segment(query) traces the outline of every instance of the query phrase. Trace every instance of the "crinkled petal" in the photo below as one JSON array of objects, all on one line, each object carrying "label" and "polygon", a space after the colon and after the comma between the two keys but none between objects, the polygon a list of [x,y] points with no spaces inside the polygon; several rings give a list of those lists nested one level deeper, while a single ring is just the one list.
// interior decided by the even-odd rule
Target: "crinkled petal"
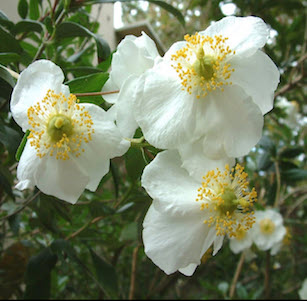
[{"label": "crinkled petal", "polygon": [[258,142],[262,135],[263,121],[263,116],[258,106],[252,101],[251,97],[247,96],[241,88],[237,86],[233,86],[221,91],[217,91],[214,93],[208,94],[205,100],[202,104],[205,107],[198,111],[204,115],[197,117],[198,123],[197,129],[204,138],[203,143],[203,148],[205,155],[212,159],[219,159],[223,157],[225,153],[229,157],[238,157],[246,155]]},{"label": "crinkled petal", "polygon": [[244,17],[240,17],[230,16],[222,19],[209,26],[206,30],[200,32],[201,35],[207,35],[212,37],[215,35],[221,35],[224,37],[228,37],[227,43],[231,50],[235,50],[237,55],[245,56],[249,56],[255,53],[257,49],[262,48],[268,40],[269,34],[269,27],[261,18],[252,16]]},{"label": "crinkled petal", "polygon": [[60,67],[59,67],[52,62],[47,60],[38,60],[28,66],[20,75],[16,85],[12,93],[10,107],[11,112],[14,119],[24,132],[29,128],[27,113],[29,107],[43,99],[49,89],[54,90],[56,94],[63,93],[68,96],[69,92],[69,88],[61,83],[64,81],[64,75]]},{"label": "crinkled petal", "polygon": [[195,106],[194,108],[195,99],[185,91],[182,91],[180,80],[173,68],[162,63],[159,63],[152,69],[145,73],[145,79],[144,83],[143,94],[136,99],[134,108],[136,121],[140,126],[147,141],[155,147],[167,149],[175,148],[182,144],[186,143],[190,140],[194,138],[193,134],[195,125]]},{"label": "crinkled petal", "polygon": [[199,265],[202,253],[201,252],[207,229],[209,229],[203,223],[202,215],[200,210],[193,215],[186,216],[162,214],[154,208],[156,206],[150,206],[143,223],[143,240],[146,254],[155,264],[167,274],[171,274],[179,269],[184,268],[191,264]]},{"label": "crinkled petal", "polygon": [[225,165],[233,166],[235,163],[235,158],[227,157],[225,153],[220,160],[213,160],[205,156],[203,149],[202,140],[200,139],[195,142],[182,145],[178,149],[182,162],[182,167],[184,167],[195,180],[200,181],[205,174],[209,171],[217,168],[224,169]]},{"label": "crinkled petal", "polygon": [[[106,83],[104,85],[102,89],[102,92],[108,92],[117,91],[121,88],[114,82],[113,77],[111,73],[110,76]],[[109,103],[113,104],[116,103],[119,95],[119,93],[111,93],[102,96],[104,100],[105,100]]]},{"label": "crinkled petal", "polygon": [[175,216],[186,215],[192,215],[196,212],[200,212],[200,206],[196,201],[198,190],[202,183],[196,181],[190,177],[186,170],[182,168],[179,154],[175,151],[167,150],[159,153],[154,160],[149,163],[144,169],[141,180],[142,185],[154,201],[155,209]]},{"label": "crinkled petal", "polygon": [[258,50],[255,54],[250,57],[246,58],[238,57],[233,58],[230,62],[231,66],[235,69],[231,77],[232,82],[242,87],[247,94],[251,96],[253,100],[260,108],[263,115],[269,111],[273,108],[274,91],[275,91],[279,82],[280,74],[277,67],[269,57],[262,51]]}]

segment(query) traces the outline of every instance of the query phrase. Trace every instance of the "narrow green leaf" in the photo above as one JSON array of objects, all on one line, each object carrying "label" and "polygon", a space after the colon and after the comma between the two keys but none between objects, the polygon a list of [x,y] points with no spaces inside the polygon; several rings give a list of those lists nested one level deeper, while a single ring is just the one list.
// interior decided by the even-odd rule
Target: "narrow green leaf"
[{"label": "narrow green leaf", "polygon": [[118,281],[116,272],[113,266],[105,261],[99,256],[91,249],[89,249],[91,254],[92,259],[97,278],[99,282],[104,289],[107,294],[113,296],[118,292]]},{"label": "narrow green leaf", "polygon": [[123,227],[120,237],[120,241],[136,241],[138,236],[138,223],[136,222],[132,222]]},{"label": "narrow green leaf", "polygon": [[0,66],[0,78],[7,82],[13,89],[15,85],[15,81],[14,79],[11,75],[4,67]]},{"label": "narrow green leaf", "polygon": [[29,13],[30,19],[35,20],[37,20],[38,19],[40,14],[39,11],[39,1],[37,0],[30,0],[29,11]]},{"label": "narrow green leaf", "polygon": [[55,265],[57,261],[57,256],[51,252],[50,248],[44,248],[40,253],[36,255],[31,257],[27,265],[27,268],[25,274],[25,280],[26,288],[25,292],[24,299],[32,300],[36,299],[49,299],[50,295],[51,279],[51,272]]},{"label": "narrow green leaf", "polygon": [[27,17],[28,11],[28,5],[27,0],[19,0],[18,7],[18,12],[21,18],[25,19]]},{"label": "narrow green leaf", "polygon": [[19,161],[22,154],[24,148],[26,144],[28,135],[31,133],[29,132],[31,131],[27,130],[23,137],[23,138],[17,150],[15,157],[17,161]]},{"label": "narrow green leaf", "polygon": [[294,158],[299,155],[303,153],[304,153],[304,148],[301,146],[288,146],[280,152],[279,157],[282,158]]},{"label": "narrow green leaf", "polygon": [[281,172],[282,180],[283,178],[285,182],[295,182],[302,181],[307,179],[307,170],[300,169],[296,168],[292,169],[290,169],[286,171]]},{"label": "narrow green leaf", "polygon": [[8,52],[4,53],[0,53],[0,64],[7,65],[11,63],[14,63],[20,61],[20,55],[16,53],[12,52]]},{"label": "narrow green leaf", "polygon": [[2,187],[7,194],[13,198],[14,198],[14,196],[12,190],[12,176],[8,169],[4,166],[0,166],[0,182]]}]

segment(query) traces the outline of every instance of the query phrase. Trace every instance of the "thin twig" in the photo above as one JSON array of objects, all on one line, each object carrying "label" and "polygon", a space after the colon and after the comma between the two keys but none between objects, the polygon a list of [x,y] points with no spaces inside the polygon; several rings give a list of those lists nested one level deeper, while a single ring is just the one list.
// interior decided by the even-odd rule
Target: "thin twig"
[{"label": "thin twig", "polygon": [[275,161],[275,165],[276,179],[276,193],[275,198],[274,207],[277,208],[279,204],[280,195],[281,183],[280,174],[279,165],[277,161]]},{"label": "thin twig", "polygon": [[242,252],[236,269],[232,282],[229,293],[229,298],[232,298],[234,294],[237,282],[242,269],[245,257],[245,253],[243,252]]},{"label": "thin twig", "polygon": [[37,192],[27,200],[25,201],[21,207],[12,213],[3,217],[0,218],[0,221],[7,219],[21,212],[24,208],[28,206],[28,204],[32,202],[40,193],[40,191]]},{"label": "thin twig", "polygon": [[136,267],[138,251],[140,246],[140,244],[136,246],[133,251],[132,260],[131,274],[130,283],[129,296],[129,300],[133,300],[134,299],[135,287],[136,271]]},{"label": "thin twig", "polygon": [[69,240],[77,236],[78,235],[89,226],[96,223],[102,219],[104,218],[104,216],[101,216],[97,217],[92,220],[86,224],[84,225],[79,229],[65,238],[65,240]]},{"label": "thin twig", "polygon": [[92,96],[98,96],[112,94],[119,93],[119,90],[113,90],[115,91],[100,92],[96,92],[80,93],[75,93],[73,94],[77,97]]}]

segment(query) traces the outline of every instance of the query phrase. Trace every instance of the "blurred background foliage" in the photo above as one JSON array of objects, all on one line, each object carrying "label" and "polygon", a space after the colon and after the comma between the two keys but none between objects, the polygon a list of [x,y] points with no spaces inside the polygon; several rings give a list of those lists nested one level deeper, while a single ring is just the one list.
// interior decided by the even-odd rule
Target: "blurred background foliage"
[{"label": "blurred background foliage", "polygon": [[[99,92],[107,79],[112,56],[108,43],[98,34],[99,23],[89,17],[93,5],[116,2],[100,0],[18,0],[15,5],[21,19],[16,24],[0,11],[0,253],[0,299],[285,299],[298,299],[298,291],[307,275],[307,236],[306,227],[307,223],[306,116],[306,52],[307,34],[306,1],[294,0],[240,0],[226,1],[204,0],[170,1],[122,1],[123,21],[127,24],[144,19],[148,20],[167,49],[174,41],[183,40],[183,34],[204,30],[207,26],[229,14],[240,16],[254,15],[260,17],[271,26],[271,39],[264,49],[280,69],[282,79],[276,92],[274,109],[266,115],[262,139],[246,157],[240,159],[249,174],[251,186],[255,186],[258,193],[258,208],[274,207],[282,214],[288,233],[280,252],[274,256],[252,247],[258,257],[246,262],[241,254],[233,255],[225,239],[223,247],[215,257],[207,254],[192,277],[186,277],[178,272],[168,276],[151,262],[145,255],[141,236],[143,219],[151,202],[150,198],[141,187],[140,179],[143,169],[154,157],[158,150],[152,147],[131,148],[123,157],[112,159],[109,173],[104,177],[95,193],[86,191],[74,206],[35,190],[20,192],[14,188],[16,181],[16,168],[24,140],[22,131],[11,117],[9,110],[10,95],[16,82],[13,71],[19,73],[33,61],[42,58],[51,60],[62,68],[72,93]],[[110,107],[100,96],[79,99],[100,105],[106,110]],[[138,130],[135,137],[142,136]]]}]

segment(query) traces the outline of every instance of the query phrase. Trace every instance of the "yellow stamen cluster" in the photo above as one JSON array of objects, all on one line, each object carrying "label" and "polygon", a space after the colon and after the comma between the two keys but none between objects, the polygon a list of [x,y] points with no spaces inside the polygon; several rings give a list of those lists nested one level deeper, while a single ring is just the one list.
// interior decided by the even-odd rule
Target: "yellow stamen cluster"
[{"label": "yellow stamen cluster", "polygon": [[259,224],[260,228],[260,231],[264,234],[269,235],[273,233],[275,229],[275,225],[273,221],[272,220],[268,218],[263,218],[265,219],[260,220]]},{"label": "yellow stamen cluster", "polygon": [[214,225],[216,230],[216,235],[223,235],[227,234],[231,237],[238,237],[252,227],[255,221],[253,209],[253,204],[257,199],[257,194],[254,187],[250,192],[248,188],[249,183],[247,180],[247,175],[244,171],[243,167],[237,164],[235,168],[230,169],[228,165],[225,166],[225,170],[223,172],[218,169],[209,171],[203,178],[202,185],[198,190],[198,196],[196,200],[201,203],[200,209],[206,211],[206,216],[204,223],[210,227]]},{"label": "yellow stamen cluster", "polygon": [[49,90],[43,99],[29,108],[27,113],[28,117],[28,121],[31,126],[28,138],[30,141],[30,145],[36,149],[37,156],[41,158],[48,154],[51,156],[55,155],[56,159],[60,159],[65,160],[69,159],[71,153],[72,154],[77,157],[83,152],[82,143],[87,143],[92,140],[92,135],[94,132],[92,119],[89,113],[85,110],[84,106],[79,105],[79,101],[73,93],[67,98],[62,94],[55,94],[54,91]]},{"label": "yellow stamen cluster", "polygon": [[171,58],[174,61],[178,63],[171,66],[175,68],[181,81],[183,87],[182,90],[186,90],[189,94],[195,93],[197,99],[204,97],[211,91],[218,89],[224,91],[224,86],[230,85],[233,83],[228,80],[234,70],[227,61],[228,57],[236,53],[225,44],[228,38],[221,35],[212,37],[208,36],[204,36],[197,33],[193,36],[187,35],[184,37],[187,42],[186,46],[178,50]]}]

